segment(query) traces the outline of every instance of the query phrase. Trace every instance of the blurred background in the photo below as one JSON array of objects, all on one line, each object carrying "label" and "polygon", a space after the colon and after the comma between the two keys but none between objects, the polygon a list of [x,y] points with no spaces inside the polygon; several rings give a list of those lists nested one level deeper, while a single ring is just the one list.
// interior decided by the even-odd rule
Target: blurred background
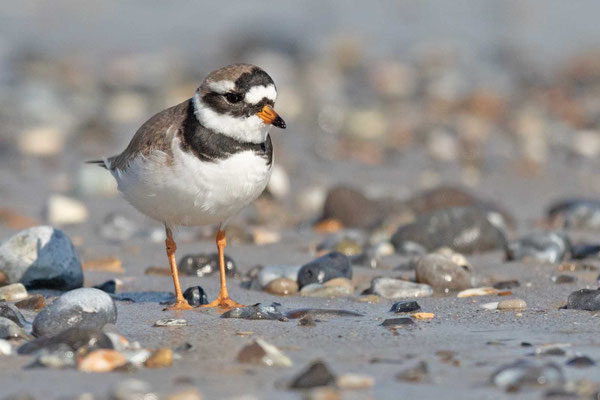
[{"label": "blurred background", "polygon": [[154,113],[189,98],[207,72],[232,62],[248,62],[261,66],[273,77],[279,90],[277,109],[289,125],[287,131],[272,130],[277,168],[267,194],[231,225],[267,226],[272,230],[253,236],[257,243],[276,241],[286,229],[311,225],[322,217],[324,201],[330,188],[347,184],[369,199],[407,200],[421,191],[441,186],[456,187],[500,204],[521,226],[530,227],[553,200],[570,197],[598,197],[600,159],[600,3],[596,1],[379,1],[373,4],[341,0],[296,2],[250,1],[236,3],[210,2],[117,1],[85,2],[60,0],[3,2],[0,12],[0,232],[3,236],[41,221],[65,227],[79,246],[85,237],[127,238],[127,230],[136,224],[148,227],[149,236],[162,241],[160,226],[138,215],[119,196],[110,174],[83,161],[122,152],[138,127]]}]

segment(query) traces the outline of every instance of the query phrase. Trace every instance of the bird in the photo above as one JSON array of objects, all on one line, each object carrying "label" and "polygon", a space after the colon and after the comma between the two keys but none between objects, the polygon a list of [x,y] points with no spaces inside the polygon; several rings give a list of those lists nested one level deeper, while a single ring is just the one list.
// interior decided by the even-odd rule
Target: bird
[{"label": "bird", "polygon": [[117,181],[118,189],[126,200],[141,213],[164,224],[166,235],[165,247],[173,278],[176,301],[166,309],[175,310],[193,309],[182,295],[175,257],[176,246],[172,230],[177,226],[197,226],[218,225],[216,237],[220,271],[220,292],[216,299],[202,307],[216,307],[227,309],[244,306],[230,298],[226,284],[224,251],[227,244],[225,230],[228,221],[263,192],[270,178],[273,165],[273,147],[269,132],[272,126],[285,129],[286,123],[273,108],[278,94],[274,81],[262,68],[250,64],[240,63],[225,66],[209,73],[203,80],[191,98],[155,114],[139,128],[124,151],[117,155],[89,162],[105,167]]}]

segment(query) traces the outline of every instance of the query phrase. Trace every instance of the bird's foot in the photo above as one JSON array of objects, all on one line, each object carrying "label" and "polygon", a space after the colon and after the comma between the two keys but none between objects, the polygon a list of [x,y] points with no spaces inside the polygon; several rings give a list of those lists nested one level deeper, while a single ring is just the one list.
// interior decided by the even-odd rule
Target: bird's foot
[{"label": "bird's foot", "polygon": [[217,299],[212,302],[208,304],[202,305],[199,307],[204,308],[208,308],[217,307],[221,309],[228,310],[235,308],[241,308],[246,307],[245,305],[238,303],[230,298],[229,296],[223,296],[219,295]]},{"label": "bird's foot", "polygon": [[164,310],[180,310],[178,311],[185,310],[192,310],[193,308],[186,300],[182,299],[183,300],[178,300],[176,303],[165,308]]}]

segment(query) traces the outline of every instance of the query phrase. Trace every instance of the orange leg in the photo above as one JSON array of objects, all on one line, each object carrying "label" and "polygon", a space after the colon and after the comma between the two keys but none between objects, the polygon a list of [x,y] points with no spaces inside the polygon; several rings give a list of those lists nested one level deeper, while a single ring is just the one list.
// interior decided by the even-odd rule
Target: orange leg
[{"label": "orange leg", "polygon": [[188,303],[183,296],[180,286],[177,267],[175,259],[176,244],[172,237],[172,233],[170,228],[166,227],[166,233],[167,237],[165,242],[166,244],[166,250],[170,265],[174,283],[175,289],[176,299],[176,303],[166,308],[168,310],[189,310],[193,308]]},{"label": "orange leg", "polygon": [[236,302],[229,297],[226,285],[225,265],[224,256],[224,250],[226,246],[226,239],[225,232],[219,228],[216,240],[218,251],[220,270],[220,275],[221,287],[220,292],[216,300],[208,304],[200,306],[203,307],[219,307],[225,309],[229,309],[239,307],[245,307],[245,306]]}]

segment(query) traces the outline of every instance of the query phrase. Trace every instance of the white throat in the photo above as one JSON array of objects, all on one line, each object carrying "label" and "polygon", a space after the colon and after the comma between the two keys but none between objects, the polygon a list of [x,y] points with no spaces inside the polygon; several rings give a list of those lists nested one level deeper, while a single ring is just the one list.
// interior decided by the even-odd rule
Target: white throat
[{"label": "white throat", "polygon": [[202,102],[198,92],[196,92],[193,98],[194,112],[196,117],[201,124],[207,128],[242,142],[257,143],[263,143],[266,139],[271,126],[270,124],[265,124],[263,120],[257,115],[252,115],[248,117],[236,117],[225,114],[219,114]]}]

